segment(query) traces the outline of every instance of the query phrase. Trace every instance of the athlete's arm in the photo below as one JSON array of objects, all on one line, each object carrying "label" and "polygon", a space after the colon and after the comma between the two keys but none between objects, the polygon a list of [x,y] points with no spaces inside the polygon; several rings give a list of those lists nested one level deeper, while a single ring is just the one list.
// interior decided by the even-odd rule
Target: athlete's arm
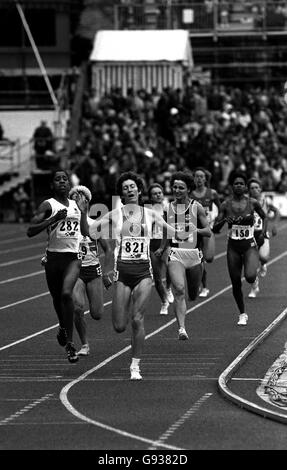
[{"label": "athlete's arm", "polygon": [[251,200],[253,204],[254,211],[256,211],[258,215],[259,215],[263,222],[263,227],[262,229],[264,237],[265,237],[267,230],[267,226],[268,220],[266,214],[261,205],[257,200],[252,198]]},{"label": "athlete's arm", "polygon": [[219,207],[219,213],[216,219],[215,220],[212,231],[216,234],[220,233],[221,230],[224,225],[227,221],[226,216],[226,204],[224,201]]},{"label": "athlete's arm", "polygon": [[218,210],[220,209],[220,205],[221,205],[218,193],[217,192],[217,191],[212,189],[212,202],[217,206]]},{"label": "athlete's arm", "polygon": [[198,234],[204,237],[211,237],[211,229],[208,222],[205,211],[203,207],[200,203],[197,203],[197,214],[202,226],[202,228],[197,228],[196,230],[197,234]]},{"label": "athlete's arm", "polygon": [[99,238],[98,242],[102,249],[104,253],[104,257],[103,278],[103,283],[106,289],[108,289],[112,284],[112,282],[109,276],[108,271],[112,258],[112,252],[110,244],[106,239]]},{"label": "athlete's arm", "polygon": [[52,224],[58,221],[66,218],[67,214],[67,209],[62,209],[57,212],[53,217],[50,217],[52,213],[52,209],[50,203],[47,201],[43,201],[40,205],[35,214],[32,218],[31,223],[28,228],[26,233],[28,237],[32,237],[40,233],[47,228]]}]

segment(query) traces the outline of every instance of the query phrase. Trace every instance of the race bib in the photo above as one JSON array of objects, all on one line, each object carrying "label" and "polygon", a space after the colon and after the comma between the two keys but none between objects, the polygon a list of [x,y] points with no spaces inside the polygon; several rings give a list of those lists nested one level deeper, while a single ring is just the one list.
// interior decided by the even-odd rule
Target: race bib
[{"label": "race bib", "polygon": [[57,228],[57,238],[78,238],[79,234],[79,223],[78,219],[74,219],[70,218],[64,220],[60,222]]},{"label": "race bib", "polygon": [[121,260],[148,260],[148,239],[141,237],[135,238],[137,237],[123,237],[121,244]]},{"label": "race bib", "polygon": [[230,235],[230,239],[231,238],[235,240],[241,240],[253,238],[254,234],[254,228],[255,227],[251,226],[233,225],[231,229]]}]

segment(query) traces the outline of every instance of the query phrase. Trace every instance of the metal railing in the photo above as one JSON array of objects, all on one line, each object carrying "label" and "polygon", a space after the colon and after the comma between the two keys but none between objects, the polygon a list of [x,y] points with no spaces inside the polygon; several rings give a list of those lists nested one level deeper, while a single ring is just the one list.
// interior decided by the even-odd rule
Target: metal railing
[{"label": "metal railing", "polygon": [[271,1],[266,0],[250,1],[246,0],[238,1],[234,1],[208,0],[200,2],[173,2],[172,0],[162,1],[155,1],[151,3],[138,4],[130,0],[123,4],[114,6],[114,23],[115,29],[188,29],[192,35],[209,34],[243,33],[258,34],[274,33],[281,34],[287,33],[287,6],[285,1]]}]

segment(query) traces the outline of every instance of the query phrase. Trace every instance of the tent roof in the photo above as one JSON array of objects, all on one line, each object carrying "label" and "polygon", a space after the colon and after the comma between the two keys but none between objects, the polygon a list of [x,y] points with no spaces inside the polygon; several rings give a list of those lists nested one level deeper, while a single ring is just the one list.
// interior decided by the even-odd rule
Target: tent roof
[{"label": "tent roof", "polygon": [[96,33],[93,48],[90,58],[91,61],[103,62],[110,61],[122,62],[133,61],[151,61],[155,62],[162,61],[180,61],[190,66],[193,66],[192,54],[188,31],[182,30],[135,30],[113,31],[103,30]]}]

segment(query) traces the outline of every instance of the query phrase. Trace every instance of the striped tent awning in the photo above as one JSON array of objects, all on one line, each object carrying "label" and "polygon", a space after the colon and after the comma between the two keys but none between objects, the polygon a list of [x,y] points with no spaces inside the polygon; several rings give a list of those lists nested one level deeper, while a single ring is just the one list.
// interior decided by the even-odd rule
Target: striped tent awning
[{"label": "striped tent awning", "polygon": [[159,91],[168,86],[175,88],[181,88],[183,84],[183,75],[185,69],[191,70],[193,65],[191,46],[187,31],[181,30],[161,30],[141,31],[99,31],[96,36],[93,50],[90,57],[92,64],[92,85],[100,96],[113,87],[120,87],[125,96],[129,87],[135,90],[143,89],[150,91],[155,86]]}]

